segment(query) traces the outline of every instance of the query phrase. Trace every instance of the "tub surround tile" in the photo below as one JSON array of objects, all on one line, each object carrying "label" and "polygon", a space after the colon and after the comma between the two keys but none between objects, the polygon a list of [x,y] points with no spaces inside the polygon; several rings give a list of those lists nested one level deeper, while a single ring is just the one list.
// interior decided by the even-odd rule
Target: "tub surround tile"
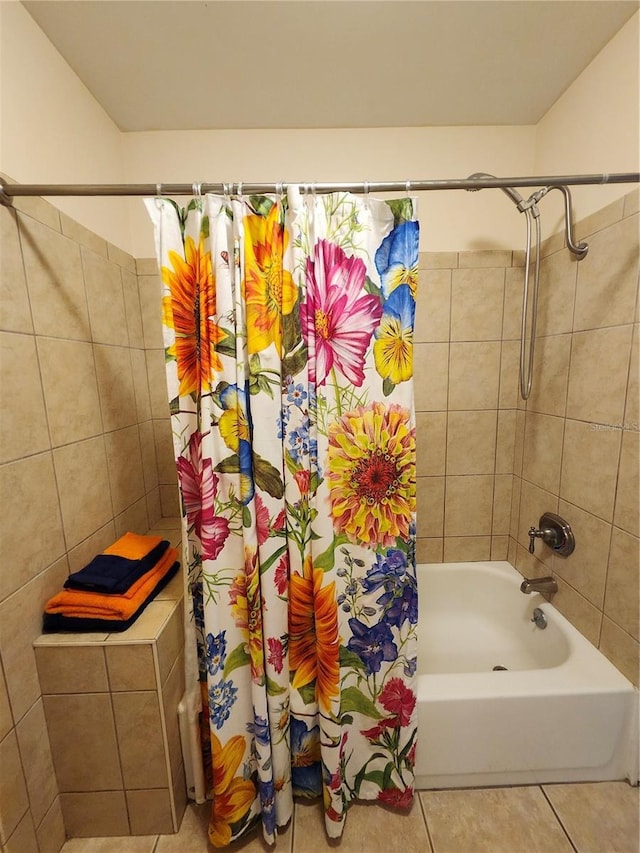
[{"label": "tub surround tile", "polygon": [[573,849],[539,787],[504,788],[472,790],[429,791],[419,793],[435,853],[459,853],[465,851],[476,853],[512,853],[525,850],[531,853],[547,853],[552,850],[556,853],[572,853]]},{"label": "tub surround tile", "polygon": [[135,258],[129,253],[123,250],[111,243],[107,242],[107,251],[109,260],[115,263],[126,271],[135,275],[136,273],[136,265]]},{"label": "tub surround tile", "polygon": [[420,371],[420,375],[415,377],[415,406],[416,412],[427,411],[445,411],[447,407],[447,399],[449,376],[449,343],[419,343],[414,346],[414,358],[416,364],[424,365],[425,369]]},{"label": "tub surround tile", "polygon": [[418,477],[417,482],[417,536],[422,537],[441,537],[443,533],[444,513],[445,478],[441,477]]},{"label": "tub surround tile", "polygon": [[451,537],[449,536],[444,538],[444,562],[483,561],[491,559],[491,537],[487,536],[481,536]]},{"label": "tub surround tile", "polygon": [[43,694],[89,693],[107,692],[109,688],[105,658],[103,649],[96,646],[71,645],[59,646],[35,645],[35,654],[39,680]]},{"label": "tub surround tile", "polygon": [[567,400],[567,417],[603,424],[618,425],[623,421],[633,326],[628,325],[573,333]]},{"label": "tub surround tile", "polygon": [[146,494],[147,508],[149,523],[152,527],[162,516],[162,510],[159,489],[157,486]]},{"label": "tub surround tile", "polygon": [[448,414],[447,424],[446,475],[481,474],[489,474],[494,472],[495,466],[497,411],[453,411]]},{"label": "tub surround tile", "polygon": [[509,474],[503,475],[496,475],[494,482],[493,511],[492,518],[492,536],[509,534],[511,511],[513,477]]},{"label": "tub surround tile", "polygon": [[109,478],[114,513],[118,514],[144,496],[145,492],[141,454],[138,430],[136,425],[110,433],[106,433],[104,437]]},{"label": "tub surround tile", "polygon": [[12,715],[6,683],[2,667],[0,664],[0,741],[4,738],[9,731],[13,728],[14,723]]},{"label": "tub surround tile", "polygon": [[509,536],[491,536],[491,554],[490,559],[495,560],[504,561],[508,560],[509,550]]},{"label": "tub surround tile", "polygon": [[107,242],[102,238],[64,213],[60,211],[60,220],[61,230],[63,234],[75,242],[104,258],[108,258]]},{"label": "tub surround tile", "polygon": [[28,289],[35,331],[39,335],[81,340],[90,340],[89,318],[79,246],[70,239],[30,218],[19,214],[18,219]]},{"label": "tub surround tile", "polygon": [[147,349],[160,348],[164,347],[162,327],[162,312],[161,308],[162,288],[160,277],[156,275],[144,276],[138,275],[138,281],[144,342]]},{"label": "tub surround tile", "polygon": [[458,266],[458,252],[420,252],[419,255],[418,265],[420,270],[427,269],[452,269]]},{"label": "tub surround tile", "polygon": [[639,846],[638,841],[639,825],[638,821],[639,803],[639,788],[620,782],[598,782],[579,784],[544,785],[543,790],[579,853],[592,853],[607,850],[623,853],[636,853]]},{"label": "tub surround tile", "polygon": [[81,253],[92,334],[92,339],[95,343],[108,344],[123,347],[129,346],[129,339],[120,267],[92,251],[82,248]]},{"label": "tub surround tile", "polygon": [[109,677],[109,683],[111,691],[144,691],[153,690],[156,685],[156,677],[152,647],[151,643],[141,643],[134,645],[116,645],[108,646],[105,651]]},{"label": "tub surround tile", "polygon": [[564,419],[527,411],[524,441],[522,474],[523,478],[556,495],[559,490],[561,466],[563,453]]},{"label": "tub surround tile", "polygon": [[[99,436],[84,441],[56,449],[53,453],[67,548],[71,548],[87,538],[91,533],[111,520],[113,513],[109,485],[104,436]],[[91,478],[84,476],[87,471],[91,472]]]},{"label": "tub surround tile", "polygon": [[500,359],[499,392],[498,405],[500,409],[517,409],[522,407],[522,402],[519,395],[519,358],[520,346],[518,341],[510,340],[504,340],[501,346]]},{"label": "tub surround tile", "polygon": [[503,314],[505,269],[459,269],[453,271],[451,286],[451,341],[485,341],[501,339]]},{"label": "tub surround tile", "polygon": [[126,790],[126,796],[131,832],[137,835],[148,835],[152,833],[173,833],[173,825],[171,814],[170,794],[168,789],[155,789],[151,790]]},{"label": "tub surround tile", "polygon": [[180,778],[180,773],[182,765],[182,752],[178,717],[176,710],[184,692],[184,678],[185,674],[184,661],[184,651],[176,661],[163,686],[163,707],[166,724],[166,730],[167,748],[171,778],[175,788]]},{"label": "tub surround tile", "polygon": [[[112,695],[113,706],[122,774],[125,789],[142,789],[167,786],[168,782],[157,691],[145,691],[143,692],[119,692]],[[145,732],[144,738],[139,737],[141,730]]]},{"label": "tub surround tile", "polygon": [[[129,823],[124,792],[104,790],[96,792],[61,793],[61,801],[64,821],[68,836],[72,838],[129,836]],[[78,845],[77,850],[88,853],[86,846]],[[115,849],[105,844],[101,849],[105,851]],[[123,846],[119,844],[117,850],[123,850]]]},{"label": "tub surround tile", "polygon": [[520,339],[521,333],[522,310],[524,283],[524,272],[522,268],[512,267],[505,270],[505,286],[503,316],[502,340]]},{"label": "tub surround tile", "polygon": [[182,604],[178,603],[174,608],[157,642],[158,665],[160,684],[164,684],[177,658],[184,646],[184,614]]},{"label": "tub surround tile", "polygon": [[161,507],[163,516],[173,516],[180,512],[180,502],[177,484],[171,485],[165,485],[161,484],[159,487]]},{"label": "tub surround tile", "polygon": [[0,291],[0,328],[7,331],[33,333],[33,327],[19,236],[16,211],[0,204],[0,249],[2,280]]},{"label": "tub surround tile", "polygon": [[444,531],[445,538],[451,536],[465,536],[490,535],[493,497],[493,476],[477,475],[479,476],[450,476],[446,478],[445,510]]},{"label": "tub surround tile", "polygon": [[445,471],[447,431],[447,412],[416,412],[416,476],[437,476],[444,475]]},{"label": "tub surround tile", "polygon": [[156,464],[160,483],[167,484],[177,484],[176,466],[172,431],[170,421],[164,420],[153,420],[154,441],[156,452]]},{"label": "tub surround tile", "polygon": [[93,346],[104,430],[108,432],[126,427],[137,423],[137,412],[130,353],[126,347],[101,345],[97,344]]},{"label": "tub surround tile", "polygon": [[521,477],[513,476],[512,485],[511,510],[509,536],[517,541],[520,527],[520,511],[522,483]]},{"label": "tub surround tile", "polygon": [[0,383],[4,402],[0,419],[0,464],[47,450],[50,445],[49,434],[40,377],[40,371],[34,338],[31,336],[0,331]]},{"label": "tub surround tile", "polygon": [[147,531],[149,528],[146,499],[144,496],[132,504],[120,514],[116,516],[115,521],[116,536],[118,538],[128,531],[136,531],[134,532]]},{"label": "tub surround tile", "polygon": [[498,410],[496,449],[495,474],[511,474],[513,470],[515,443],[516,421],[516,412],[513,410]]},{"label": "tub surround tile", "polygon": [[121,275],[129,346],[137,348],[144,349],[144,339],[137,276],[132,272],[122,269]]},{"label": "tub surround tile", "polygon": [[607,521],[612,521],[618,466],[618,456],[621,438],[619,430],[599,429],[598,425],[567,419],[565,425],[564,445],[560,489],[560,497]]},{"label": "tub surround tile", "polygon": [[[638,283],[638,216],[635,215],[614,224],[590,237],[590,251],[578,267],[574,328],[578,330],[591,329],[628,323],[634,312]],[[615,300],[611,295],[611,282],[615,282]]]},{"label": "tub surround tile", "polygon": [[602,619],[602,626],[599,649],[634,685],[638,687],[639,679],[640,649],[638,642],[630,635],[605,615]]},{"label": "tub surround tile", "polygon": [[512,250],[492,249],[488,250],[484,250],[462,251],[458,253],[458,266],[461,268],[502,268],[511,266],[512,258]]},{"label": "tub surround tile", "polygon": [[114,542],[117,537],[113,521],[110,521],[88,537],[68,552],[69,568],[69,572],[75,572],[80,570],[86,566],[94,557]]},{"label": "tub surround tile", "polygon": [[639,622],[640,544],[640,540],[614,526],[612,534],[606,582],[606,593],[603,612],[636,640],[640,639]]},{"label": "tub surround tile", "polygon": [[0,841],[6,842],[12,834],[22,819],[29,806],[28,796],[15,731],[11,731],[0,743],[0,765],[2,769],[0,776]]},{"label": "tub surround tile", "polygon": [[3,847],[3,853],[39,853],[38,845],[32,818],[30,813],[27,812]]},{"label": "tub surround tile", "polygon": [[552,598],[553,606],[567,618],[578,631],[595,646],[598,647],[602,622],[602,612],[581,595],[569,584],[565,582],[561,576],[556,575],[558,591]]},{"label": "tub surround tile", "polygon": [[48,810],[44,818],[36,828],[36,834],[39,847],[39,853],[59,853],[62,847],[65,843],[66,834],[60,799],[57,795],[54,801]]},{"label": "tub surround tile", "polygon": [[622,434],[621,452],[615,503],[614,520],[615,525],[636,536],[640,536],[639,481],[640,457],[640,432],[635,430],[624,430]]},{"label": "tub surround tile", "polygon": [[640,326],[636,323],[634,327],[630,363],[629,376],[627,385],[624,424],[626,429],[631,430],[640,430]]},{"label": "tub surround tile", "polygon": [[153,421],[150,420],[138,425],[144,484],[146,493],[158,488],[158,473],[156,461],[154,432],[153,431]]},{"label": "tub surround tile", "polygon": [[576,540],[575,551],[566,558],[554,553],[552,565],[554,573],[560,576],[582,595],[599,609],[603,609],[605,586],[612,528],[610,524],[560,499],[558,506],[558,514],[567,520],[571,526]]},{"label": "tub surround tile", "polygon": [[[165,360],[164,350],[159,349],[145,351],[152,418],[165,419],[169,418],[169,404],[167,392]],[[416,391],[416,408],[418,408],[417,403],[417,388]]]},{"label": "tub surround tile", "polygon": [[572,332],[577,271],[578,265],[569,251],[560,251],[543,259],[540,266],[537,325],[536,327],[537,335],[554,335]]},{"label": "tub surround tile", "polygon": [[118,633],[110,634],[107,641],[108,645],[128,643],[132,641],[154,641],[173,612],[176,605],[175,601],[154,599],[145,609],[135,622],[126,632],[126,637]]},{"label": "tub surround tile", "polygon": [[420,272],[416,304],[414,335],[414,343],[445,342],[449,341],[450,335],[451,293],[451,269],[439,269]]},{"label": "tub surround tile", "polygon": [[103,429],[93,348],[90,343],[38,337],[37,344],[52,443],[54,447],[73,443],[102,433]]},{"label": "tub surround tile", "polygon": [[136,258],[135,262],[137,275],[142,276],[158,276],[158,264],[156,258]]},{"label": "tub surround tile", "polygon": [[[16,196],[12,198],[11,207],[17,212],[56,231],[61,232],[60,215],[60,211],[50,203],[40,197]],[[16,183],[16,181],[10,180],[9,183]]]},{"label": "tub surround tile", "polygon": [[515,567],[525,578],[532,578],[543,577],[549,575],[550,571],[549,567],[536,556],[529,553],[528,549],[517,543],[515,558]]},{"label": "tub surround tile", "polygon": [[[522,547],[528,550],[529,542],[528,532],[531,526],[538,527],[540,518],[546,511],[558,513],[558,498],[553,494],[523,479],[521,487],[519,521],[517,538]],[[535,557],[551,570],[552,566],[553,552],[541,539],[537,539],[535,546]]]},{"label": "tub surround tile", "polygon": [[572,336],[567,334],[538,337],[535,342],[535,350],[531,392],[527,404],[527,411],[564,417],[566,410],[567,388],[569,380],[569,368],[571,353],[571,344]]},{"label": "tub surround tile", "polygon": [[24,716],[16,727],[16,732],[34,824],[38,827],[58,794],[58,789],[49,742],[46,722],[42,700],[40,698]]},{"label": "tub surround tile", "polygon": [[147,421],[151,419],[151,403],[149,389],[145,355],[144,350],[138,349],[131,349],[130,352],[132,377],[137,419],[139,424]]},{"label": "tub surround tile", "polygon": [[625,218],[639,212],[640,206],[640,190],[636,188],[624,196],[624,202],[623,217]]},{"label": "tub surround tile", "polygon": [[443,562],[443,538],[418,538],[416,541],[416,563],[439,563]]},{"label": "tub surround tile", "polygon": [[449,378],[449,390],[448,405],[450,410],[498,409],[498,398],[500,371],[501,344],[498,340],[488,342],[455,342],[450,345]]}]

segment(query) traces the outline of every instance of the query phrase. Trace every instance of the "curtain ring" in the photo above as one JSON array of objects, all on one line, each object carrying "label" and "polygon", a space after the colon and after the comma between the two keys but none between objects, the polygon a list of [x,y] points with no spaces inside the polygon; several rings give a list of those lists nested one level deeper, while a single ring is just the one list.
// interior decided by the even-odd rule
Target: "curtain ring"
[{"label": "curtain ring", "polygon": [[409,197],[411,185],[411,181],[407,179],[406,184],[406,196]]},{"label": "curtain ring", "polygon": [[280,196],[284,195],[283,194],[283,181],[282,183],[281,181],[276,183],[276,193]]},{"label": "curtain ring", "polygon": [[162,205],[162,183],[156,183],[156,194],[155,203],[157,210],[161,209]]},{"label": "curtain ring", "polygon": [[242,191],[243,185],[243,181],[239,181],[237,187],[237,194],[240,198],[242,201],[242,197],[243,193]]},{"label": "curtain ring", "polygon": [[193,194],[196,199],[201,200],[202,196],[202,182],[193,182],[192,186],[192,190]]},{"label": "curtain ring", "polygon": [[314,181],[311,186],[311,189],[312,195],[315,201],[316,195],[316,184]]}]

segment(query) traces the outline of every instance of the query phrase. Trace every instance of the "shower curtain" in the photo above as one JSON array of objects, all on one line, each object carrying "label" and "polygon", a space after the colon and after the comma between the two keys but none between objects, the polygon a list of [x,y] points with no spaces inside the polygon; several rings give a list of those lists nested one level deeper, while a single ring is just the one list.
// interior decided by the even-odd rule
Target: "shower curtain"
[{"label": "shower curtain", "polygon": [[181,500],[187,620],[187,687],[192,704],[200,701],[203,761],[212,807],[209,834],[212,844],[221,848],[261,822],[269,844],[293,814],[293,797],[323,797],[327,835],[340,836],[348,806],[358,797],[406,809],[412,804],[416,733],[416,627],[418,611],[415,569],[415,425],[412,384],[413,329],[418,267],[418,228],[412,198],[384,201],[342,193],[305,195],[292,185],[287,193],[239,198],[197,194],[184,209],[166,198],[146,201],[154,226],[163,286],[162,308],[168,393]]}]

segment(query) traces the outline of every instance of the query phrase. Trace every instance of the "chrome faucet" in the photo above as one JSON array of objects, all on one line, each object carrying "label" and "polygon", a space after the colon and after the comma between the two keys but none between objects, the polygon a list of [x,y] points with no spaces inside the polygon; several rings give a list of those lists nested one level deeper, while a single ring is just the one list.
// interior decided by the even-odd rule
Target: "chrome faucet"
[{"label": "chrome faucet", "polygon": [[525,578],[520,587],[520,591],[526,594],[530,594],[535,592],[542,593],[547,593],[549,594],[558,592],[558,587],[555,578],[548,576],[546,577],[529,579]]}]

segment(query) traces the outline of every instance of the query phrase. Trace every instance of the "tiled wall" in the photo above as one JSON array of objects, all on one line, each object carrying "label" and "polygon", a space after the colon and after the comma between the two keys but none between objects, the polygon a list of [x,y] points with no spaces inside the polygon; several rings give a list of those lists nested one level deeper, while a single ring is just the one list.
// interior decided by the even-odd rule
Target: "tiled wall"
[{"label": "tiled wall", "polygon": [[139,289],[135,259],[91,233],[41,199],[23,199],[12,210],[1,206],[0,373],[2,404],[0,443],[0,556],[0,840],[8,851],[24,853],[58,851],[65,836],[31,642],[41,633],[41,613],[46,600],[60,588],[65,578],[127,529],[146,531],[162,514],[162,502],[170,507],[169,490],[177,491],[167,474],[166,449],[171,446],[166,402],[163,412],[159,400],[164,380],[153,375],[154,395],[149,392],[145,346],[147,327],[160,322],[158,302],[153,308],[144,302],[144,278]]},{"label": "tiled wall", "polygon": [[[576,226],[577,239],[586,239],[591,249],[584,260],[577,262],[564,247],[561,236],[547,241],[542,264],[533,390],[524,410],[518,411],[515,441],[513,504],[509,560],[526,575],[538,576],[553,573],[560,588],[552,603],[634,683],[638,683],[639,514],[638,499],[640,416],[638,405],[638,248],[639,234],[637,190]],[[529,556],[527,531],[548,510],[560,514],[573,526],[577,547],[569,558],[558,557],[538,541],[535,557]]]},{"label": "tiled wall", "polygon": [[415,334],[415,397],[417,429],[418,517],[417,557],[419,562],[507,559],[513,470],[513,456],[517,401],[518,305],[512,297],[523,277],[522,252],[500,251],[473,252],[421,254]]}]

